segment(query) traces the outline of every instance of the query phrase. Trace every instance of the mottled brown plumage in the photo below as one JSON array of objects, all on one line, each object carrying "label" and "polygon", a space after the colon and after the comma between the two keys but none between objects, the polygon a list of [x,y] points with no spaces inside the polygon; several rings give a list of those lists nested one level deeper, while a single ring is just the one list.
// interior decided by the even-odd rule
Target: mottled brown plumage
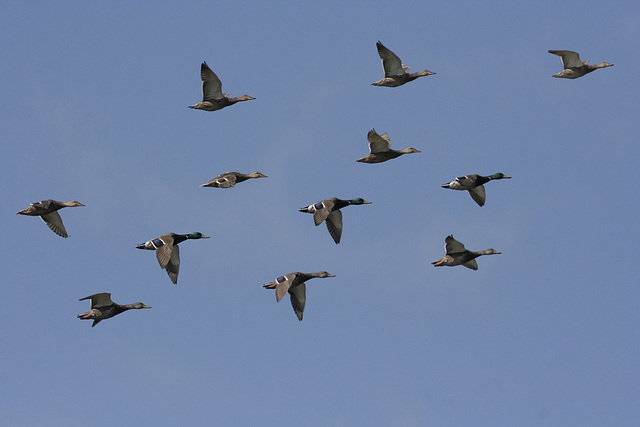
[{"label": "mottled brown plumage", "polygon": [[428,70],[424,70],[416,73],[408,73],[410,67],[404,65],[398,56],[396,55],[379,41],[376,44],[377,50],[382,62],[383,69],[385,73],[385,78],[371,84],[376,86],[397,87],[423,76],[427,76],[437,74]]},{"label": "mottled brown plumage", "polygon": [[369,143],[370,154],[356,160],[356,162],[371,163],[380,163],[392,159],[394,159],[404,154],[415,153],[419,153],[422,152],[412,147],[405,148],[401,150],[394,150],[390,148],[390,140],[387,133],[380,135],[373,129],[367,133],[367,139]]},{"label": "mottled brown plumage", "polygon": [[245,181],[249,179],[258,178],[266,178],[268,177],[260,172],[254,172],[246,174],[240,173],[238,171],[234,172],[227,172],[220,175],[212,179],[206,183],[201,185],[201,187],[208,187],[229,188],[233,187],[238,183]]},{"label": "mottled brown plumage", "polygon": [[243,95],[233,98],[229,98],[227,93],[222,93],[222,83],[215,73],[214,73],[204,61],[201,65],[201,77],[202,83],[203,101],[193,105],[189,106],[189,108],[209,111],[216,111],[242,101],[254,100],[255,98],[247,95]]},{"label": "mottled brown plumage", "polygon": [[79,299],[79,301],[90,299],[91,301],[91,310],[83,314],[78,315],[77,318],[84,319],[92,319],[93,321],[92,327],[96,326],[101,321],[115,316],[130,309],[141,309],[152,308],[140,302],[138,302],[131,304],[121,305],[113,302],[110,297],[111,293],[100,293]]},{"label": "mottled brown plumage", "polygon": [[560,56],[562,58],[564,70],[552,76],[558,78],[576,79],[596,70],[597,69],[613,66],[613,64],[603,62],[593,65],[587,65],[588,61],[581,61],[578,53],[573,51],[565,50],[548,50],[549,53]]},{"label": "mottled brown plumage", "polygon": [[68,236],[67,232],[60,216],[57,211],[65,207],[70,207],[85,206],[85,205],[75,200],[67,202],[62,202],[50,199],[49,199],[33,203],[27,208],[16,213],[20,215],[36,216],[40,216],[49,228],[61,237],[67,238]]},{"label": "mottled brown plumage", "polygon": [[454,239],[453,235],[448,235],[445,240],[445,247],[446,253],[444,257],[431,263],[435,266],[453,266],[462,265],[473,270],[477,270],[478,268],[475,258],[483,255],[500,254],[502,253],[492,249],[488,249],[480,251],[470,251],[466,249],[462,243]]}]

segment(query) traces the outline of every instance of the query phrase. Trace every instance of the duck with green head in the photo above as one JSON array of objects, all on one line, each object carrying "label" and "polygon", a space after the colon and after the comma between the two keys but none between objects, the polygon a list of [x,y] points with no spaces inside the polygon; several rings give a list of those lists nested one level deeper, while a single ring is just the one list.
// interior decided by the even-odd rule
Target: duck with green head
[{"label": "duck with green head", "polygon": [[448,188],[456,190],[464,190],[468,191],[473,200],[481,207],[485,204],[486,196],[485,189],[483,185],[491,180],[510,179],[511,177],[501,173],[496,173],[496,174],[485,176],[474,174],[458,177],[450,183],[442,185],[443,188]]},{"label": "duck with green head", "polygon": [[158,261],[161,267],[166,270],[172,282],[177,285],[180,262],[180,257],[178,244],[189,239],[193,239],[210,238],[199,232],[184,234],[168,233],[135,246],[139,249],[155,250]]},{"label": "duck with green head", "polygon": [[340,243],[343,226],[341,208],[351,205],[371,204],[372,202],[359,198],[348,200],[339,199],[334,197],[326,199],[303,208],[299,209],[300,212],[311,213],[314,215],[314,222],[316,226],[325,221],[328,230],[333,239],[336,244]]}]

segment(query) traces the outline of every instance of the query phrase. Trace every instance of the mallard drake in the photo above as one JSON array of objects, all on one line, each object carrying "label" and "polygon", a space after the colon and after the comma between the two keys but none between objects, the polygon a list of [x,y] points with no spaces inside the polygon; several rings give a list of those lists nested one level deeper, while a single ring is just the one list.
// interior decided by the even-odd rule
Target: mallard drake
[{"label": "mallard drake", "polygon": [[581,61],[578,53],[573,51],[565,50],[548,50],[549,53],[560,56],[562,59],[564,70],[552,76],[552,77],[559,78],[576,79],[598,69],[613,66],[611,63],[603,62],[593,65],[588,65],[588,61]]},{"label": "mallard drake", "polygon": [[412,147],[405,148],[401,150],[394,150],[390,148],[390,140],[387,133],[380,135],[373,129],[367,133],[367,137],[369,144],[370,154],[356,160],[356,162],[373,163],[377,163],[384,162],[388,160],[396,158],[404,154],[413,153],[420,153],[420,151]]},{"label": "mallard drake", "polygon": [[177,285],[180,262],[180,257],[178,244],[189,239],[193,239],[210,238],[199,232],[194,233],[184,234],[168,233],[140,244],[135,247],[139,249],[155,250],[158,261],[161,267],[166,270],[172,282]]},{"label": "mallard drake", "polygon": [[290,298],[293,309],[299,321],[302,321],[306,300],[306,286],[304,282],[313,278],[319,278],[334,277],[336,276],[325,271],[314,273],[307,273],[295,272],[283,275],[277,278],[272,282],[263,285],[264,288],[276,290],[276,301],[279,302],[288,291]]},{"label": "mallard drake", "polygon": [[243,95],[233,98],[229,98],[227,93],[223,93],[221,88],[222,84],[220,80],[214,72],[209,67],[205,61],[201,65],[201,78],[202,82],[203,101],[193,105],[189,106],[189,108],[209,111],[216,111],[241,101],[255,100],[255,98],[247,95]]},{"label": "mallard drake", "polygon": [[300,212],[311,213],[314,215],[314,222],[316,226],[325,221],[327,228],[335,243],[339,245],[343,228],[342,215],[340,209],[346,206],[353,205],[371,204],[372,202],[359,198],[348,200],[339,199],[334,197],[335,198],[329,198],[299,209]]},{"label": "mallard drake", "polygon": [[83,314],[78,315],[77,318],[84,319],[93,319],[92,327],[96,326],[101,321],[115,316],[130,309],[147,309],[152,307],[147,306],[141,302],[137,302],[132,304],[122,305],[113,302],[110,297],[111,293],[97,293],[78,300],[81,301],[91,299],[91,310]]},{"label": "mallard drake", "polygon": [[456,190],[467,190],[474,201],[481,207],[485,204],[486,196],[485,189],[483,185],[491,180],[508,179],[512,178],[501,173],[496,173],[496,174],[485,176],[474,174],[458,177],[450,183],[441,185],[444,188],[448,188]]},{"label": "mallard drake", "polygon": [[238,183],[254,178],[268,178],[260,172],[255,172],[244,174],[237,172],[230,172],[224,173],[212,179],[206,183],[201,185],[201,187],[212,187],[227,188],[234,187]]},{"label": "mallard drake", "polygon": [[379,41],[376,44],[377,50],[382,62],[383,69],[385,73],[385,78],[371,84],[376,86],[397,87],[414,80],[419,77],[437,74],[428,70],[424,70],[416,73],[408,73],[410,67],[404,65],[398,56],[396,55]]},{"label": "mallard drake", "polygon": [[467,251],[462,243],[454,239],[453,235],[449,235],[445,240],[445,245],[446,255],[440,259],[432,262],[433,266],[453,266],[462,265],[473,270],[477,270],[478,268],[475,258],[483,255],[500,254],[502,253],[492,249],[488,249],[480,251]]},{"label": "mallard drake", "polygon": [[62,202],[50,199],[33,203],[27,208],[16,213],[20,215],[39,216],[53,232],[62,237],[67,238],[68,235],[61,218],[57,211],[62,208],[67,207],[85,206],[85,205],[75,200],[67,202]]}]

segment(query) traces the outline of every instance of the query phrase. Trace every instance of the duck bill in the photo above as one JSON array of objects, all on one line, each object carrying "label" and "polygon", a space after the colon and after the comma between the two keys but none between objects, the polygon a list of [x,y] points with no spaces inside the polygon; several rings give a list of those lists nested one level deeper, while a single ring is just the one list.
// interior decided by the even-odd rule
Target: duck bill
[{"label": "duck bill", "polygon": [[365,201],[367,200],[363,201],[363,204],[370,204],[373,202],[369,201]]},{"label": "duck bill", "polygon": [[210,236],[206,236],[204,235],[199,238],[210,238]]},{"label": "duck bill", "polygon": [[430,264],[433,264],[435,266],[441,266],[443,265],[443,261],[441,260],[436,260],[438,261],[434,261]]}]

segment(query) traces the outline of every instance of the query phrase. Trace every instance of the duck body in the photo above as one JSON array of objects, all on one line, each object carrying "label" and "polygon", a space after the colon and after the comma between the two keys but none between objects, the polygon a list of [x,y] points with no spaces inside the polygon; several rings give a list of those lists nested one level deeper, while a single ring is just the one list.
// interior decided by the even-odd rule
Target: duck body
[{"label": "duck body", "polygon": [[412,147],[410,147],[400,150],[394,150],[390,148],[390,139],[387,133],[380,135],[373,129],[367,133],[367,139],[369,144],[370,154],[356,160],[356,162],[369,163],[379,163],[396,158],[404,154],[413,153],[420,153],[420,151]]},{"label": "duck body", "polygon": [[80,299],[79,301],[90,299],[91,301],[91,310],[83,314],[78,315],[77,318],[88,320],[92,318],[93,322],[92,327],[96,326],[101,321],[115,316],[130,309],[141,309],[152,308],[140,302],[124,305],[117,304],[112,301],[110,297],[111,293],[99,293]]},{"label": "duck body", "polygon": [[376,44],[377,50],[382,62],[383,69],[385,73],[385,78],[371,84],[375,86],[398,87],[416,79],[419,77],[437,74],[428,70],[423,70],[416,73],[408,73],[410,67],[404,65],[398,56],[396,55],[379,41]]},{"label": "duck body", "polygon": [[464,190],[468,191],[473,200],[481,207],[485,204],[486,198],[486,194],[484,184],[492,180],[507,179],[512,178],[501,173],[497,173],[489,176],[484,176],[476,174],[472,174],[459,177],[449,183],[441,185],[442,187],[457,190]]},{"label": "duck body", "polygon": [[560,78],[575,79],[583,76],[598,69],[613,66],[613,64],[603,62],[593,65],[586,64],[590,61],[581,61],[578,53],[573,51],[565,50],[550,50],[547,52],[561,57],[563,62],[564,69],[551,77]]},{"label": "duck body", "polygon": [[16,213],[20,215],[35,216],[40,216],[41,218],[52,231],[62,237],[67,238],[68,236],[66,229],[58,212],[57,211],[65,207],[70,207],[85,206],[85,205],[75,200],[67,202],[62,202],[50,199],[49,199],[33,203],[27,208]]},{"label": "duck body", "polygon": [[325,222],[328,230],[333,239],[336,244],[340,243],[343,226],[342,215],[340,209],[347,206],[354,205],[371,204],[372,202],[359,198],[349,200],[345,200],[333,197],[321,201],[299,209],[300,212],[310,213],[314,215],[314,222],[317,227],[321,223]]},{"label": "duck body", "polygon": [[137,249],[155,250],[157,259],[161,267],[166,270],[172,282],[177,285],[180,264],[179,243],[189,239],[193,239],[210,238],[201,233],[197,232],[187,234],[167,233],[136,246]]},{"label": "duck body", "polygon": [[325,271],[315,273],[309,273],[295,272],[283,275],[271,282],[263,285],[264,289],[276,289],[276,301],[279,302],[287,292],[289,293],[292,306],[295,313],[299,321],[302,321],[306,302],[306,286],[305,282],[313,278],[319,278],[334,277],[336,276]]},{"label": "duck body", "polygon": [[267,176],[259,172],[253,172],[248,174],[244,174],[237,172],[227,172],[220,175],[212,179],[206,183],[201,185],[201,187],[206,187],[229,188],[234,187],[238,183],[245,181],[249,179],[258,178],[267,178]]},{"label": "duck body", "polygon": [[470,251],[466,249],[462,243],[454,239],[453,235],[448,235],[445,240],[445,248],[446,254],[441,258],[431,263],[435,266],[455,266],[462,265],[473,270],[478,270],[478,266],[475,258],[484,255],[501,254],[501,252],[496,251],[492,248],[480,251]]},{"label": "duck body", "polygon": [[188,108],[209,111],[216,111],[242,101],[254,100],[254,98],[248,95],[242,95],[237,97],[231,98],[228,97],[229,93],[222,93],[222,83],[218,77],[204,61],[201,65],[201,73],[203,100],[202,101],[188,107]]}]

